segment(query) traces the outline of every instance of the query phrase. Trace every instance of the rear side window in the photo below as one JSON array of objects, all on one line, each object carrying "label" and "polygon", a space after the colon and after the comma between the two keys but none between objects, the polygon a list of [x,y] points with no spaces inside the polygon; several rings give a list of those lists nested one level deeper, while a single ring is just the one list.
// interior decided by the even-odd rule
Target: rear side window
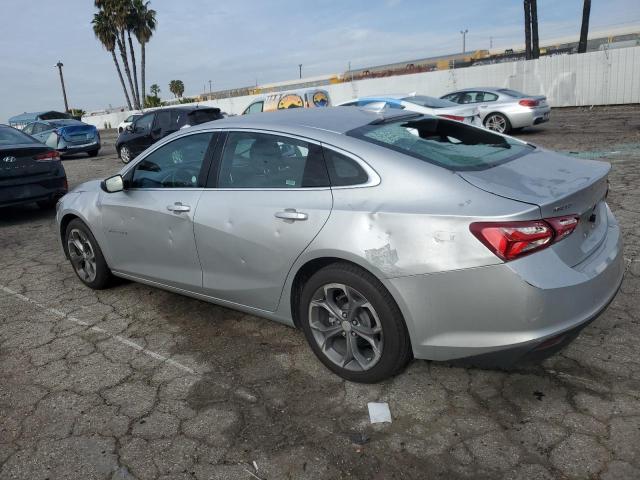
[{"label": "rear side window", "polygon": [[330,185],[320,146],[289,137],[251,132],[230,132],[226,141],[220,167],[218,186],[222,188],[277,188],[326,187]]},{"label": "rear side window", "polygon": [[362,167],[354,160],[347,156],[327,148],[323,148],[323,152],[329,175],[330,181],[332,186],[352,186],[366,183],[368,180],[368,176]]},{"label": "rear side window", "polygon": [[23,133],[16,129],[8,127],[0,127],[0,145],[7,145],[31,143],[38,143],[35,139]]},{"label": "rear side window", "polygon": [[196,110],[189,113],[189,125],[195,125],[203,123],[220,119],[223,116],[216,110]]},{"label": "rear side window", "polygon": [[472,127],[461,123],[439,118],[419,116],[412,119],[369,124],[346,133],[351,136],[451,170],[484,170],[517,158],[530,152],[534,149],[523,142],[493,133],[487,130]]},{"label": "rear side window", "polygon": [[263,101],[259,101],[259,102],[252,103],[243,113],[243,114],[256,113],[262,112],[264,103]]}]

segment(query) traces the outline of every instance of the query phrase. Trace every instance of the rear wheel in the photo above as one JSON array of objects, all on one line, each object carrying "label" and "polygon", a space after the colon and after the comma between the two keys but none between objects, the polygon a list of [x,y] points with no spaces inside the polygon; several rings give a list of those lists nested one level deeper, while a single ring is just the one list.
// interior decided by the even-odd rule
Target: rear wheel
[{"label": "rear wheel", "polygon": [[126,164],[130,162],[132,158],[132,154],[130,148],[125,144],[120,147],[119,154],[121,161]]},{"label": "rear wheel", "polygon": [[495,131],[499,133],[509,133],[511,129],[511,125],[508,119],[505,115],[498,113],[491,113],[485,118],[484,123],[485,127],[490,130]]},{"label": "rear wheel", "polygon": [[106,287],[111,283],[112,275],[110,270],[107,265],[101,250],[95,238],[85,223],[78,219],[74,219],[69,224],[66,229],[64,245],[73,268],[77,276],[83,283],[93,289],[102,289]]},{"label": "rear wheel", "polygon": [[406,366],[412,355],[408,333],[401,312],[390,294],[378,280],[365,270],[347,263],[339,263],[325,267],[314,274],[303,287],[300,303],[300,325],[314,353],[325,366],[346,380],[365,383],[379,382],[397,373]]}]

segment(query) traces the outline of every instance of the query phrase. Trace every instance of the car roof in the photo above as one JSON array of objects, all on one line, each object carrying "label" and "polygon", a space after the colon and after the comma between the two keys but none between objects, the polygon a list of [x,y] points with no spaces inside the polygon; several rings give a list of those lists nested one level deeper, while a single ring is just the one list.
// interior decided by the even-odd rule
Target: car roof
[{"label": "car roof", "polygon": [[475,88],[470,88],[460,89],[450,93],[464,92],[473,91],[483,91],[498,92],[501,90],[507,89],[507,87],[473,87]]},{"label": "car roof", "polygon": [[326,108],[301,108],[281,110],[230,117],[212,122],[207,122],[191,128],[196,129],[205,129],[209,127],[224,128],[230,127],[243,128],[272,129],[294,131],[305,131],[309,133],[313,130],[320,130],[338,134],[342,134],[377,120],[393,119],[395,117],[407,117],[407,112],[400,110],[391,112],[387,111],[381,113],[359,108],[338,106]]}]

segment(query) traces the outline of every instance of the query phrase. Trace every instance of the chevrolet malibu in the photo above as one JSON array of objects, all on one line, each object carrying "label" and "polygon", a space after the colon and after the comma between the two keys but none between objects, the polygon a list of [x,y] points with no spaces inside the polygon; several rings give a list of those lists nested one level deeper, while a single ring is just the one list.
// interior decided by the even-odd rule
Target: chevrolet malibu
[{"label": "chevrolet malibu", "polygon": [[377,382],[399,372],[413,358],[448,361],[458,359],[481,364],[502,364],[545,355],[565,345],[614,298],[623,277],[621,231],[606,202],[609,164],[567,157],[500,134],[443,118],[399,111],[379,113],[357,108],[294,109],[290,110],[229,118],[179,131],[154,144],[113,177],[80,185],[62,199],[56,213],[63,250],[80,280],[95,290],[106,287],[114,275],[254,314],[300,328],[320,361],[333,372],[353,382]]}]

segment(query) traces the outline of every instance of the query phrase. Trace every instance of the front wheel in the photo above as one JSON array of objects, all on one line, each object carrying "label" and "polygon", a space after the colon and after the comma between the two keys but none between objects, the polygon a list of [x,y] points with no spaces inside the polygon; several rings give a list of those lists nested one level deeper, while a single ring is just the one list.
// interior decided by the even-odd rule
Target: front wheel
[{"label": "front wheel", "polygon": [[89,157],[97,157],[98,153],[99,153],[99,149],[95,149],[87,152]]},{"label": "front wheel", "polygon": [[123,163],[127,164],[131,161],[132,157],[132,154],[130,148],[125,144],[120,147],[119,153],[120,159],[121,159]]},{"label": "front wheel", "polygon": [[332,371],[346,380],[364,383],[376,383],[394,375],[405,367],[412,355],[409,337],[401,312],[388,291],[373,275],[354,265],[345,263],[337,263],[319,270],[307,281],[303,288],[299,307],[301,327],[312,349],[321,362]]},{"label": "front wheel", "polygon": [[65,240],[64,244],[68,257],[77,276],[83,283],[93,289],[104,289],[112,282],[112,275],[110,270],[107,265],[101,250],[95,238],[87,226],[79,219],[74,219],[68,224],[65,234]]},{"label": "front wheel", "polygon": [[505,115],[498,113],[492,113],[485,118],[484,123],[485,127],[493,131],[506,134],[510,132],[511,128],[511,125],[508,119]]}]

